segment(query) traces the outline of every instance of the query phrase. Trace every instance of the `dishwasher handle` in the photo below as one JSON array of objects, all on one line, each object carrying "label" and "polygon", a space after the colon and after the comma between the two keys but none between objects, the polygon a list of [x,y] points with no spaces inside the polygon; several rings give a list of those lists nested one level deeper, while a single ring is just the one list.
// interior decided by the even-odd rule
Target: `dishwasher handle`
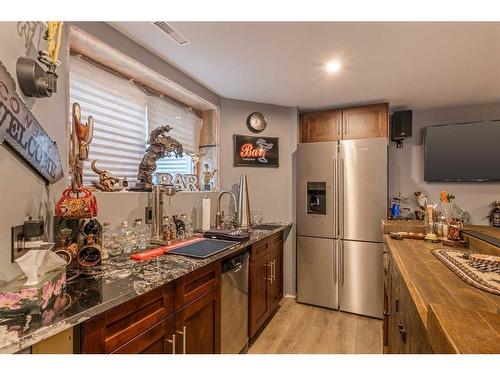
[{"label": "dishwasher handle", "polygon": [[236,256],[223,262],[221,266],[221,273],[224,273],[232,271],[233,272],[239,272],[242,268],[244,263],[248,262],[249,258],[249,255],[248,251],[244,253]]}]

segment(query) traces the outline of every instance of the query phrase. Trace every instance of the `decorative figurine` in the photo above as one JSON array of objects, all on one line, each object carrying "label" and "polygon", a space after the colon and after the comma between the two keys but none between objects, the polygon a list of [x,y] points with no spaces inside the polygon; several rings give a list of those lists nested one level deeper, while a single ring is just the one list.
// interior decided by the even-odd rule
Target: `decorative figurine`
[{"label": "decorative figurine", "polygon": [[69,157],[69,163],[72,174],[71,181],[71,185],[73,189],[79,188],[83,188],[83,175],[82,162],[88,158],[90,143],[92,139],[93,135],[94,121],[92,116],[88,116],[87,124],[83,124],[81,121],[81,109],[79,103],[73,103],[72,110],[73,108],[73,114],[71,130],[71,137]]},{"label": "decorative figurine", "polygon": [[207,163],[205,164],[204,165],[205,171],[202,172],[203,186],[203,190],[206,191],[211,191],[212,189],[212,187],[211,180],[217,171],[217,169],[216,169],[212,172],[210,172],[208,163]]},{"label": "decorative figurine", "polygon": [[91,168],[99,177],[99,182],[92,181],[92,185],[97,189],[101,191],[111,192],[115,191],[115,190],[119,183],[119,179],[112,176],[109,172],[105,170],[101,170],[96,167],[97,160],[93,160],[91,164]]},{"label": "decorative figurine", "polygon": [[139,167],[137,178],[139,182],[135,185],[143,189],[149,189],[152,185],[152,175],[156,169],[156,164],[158,160],[164,157],[169,157],[172,153],[177,157],[183,157],[183,146],[176,140],[166,134],[173,129],[170,125],[166,125],[157,128],[151,131],[149,139],[149,145]]}]

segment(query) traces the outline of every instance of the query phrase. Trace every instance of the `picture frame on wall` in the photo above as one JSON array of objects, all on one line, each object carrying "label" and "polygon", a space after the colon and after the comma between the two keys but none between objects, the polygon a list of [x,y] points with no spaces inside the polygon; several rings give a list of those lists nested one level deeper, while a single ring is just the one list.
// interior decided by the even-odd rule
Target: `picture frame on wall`
[{"label": "picture frame on wall", "polygon": [[236,167],[254,167],[279,168],[279,137],[252,136],[248,135],[241,135],[235,134],[233,137],[234,144],[233,153],[233,165]]}]

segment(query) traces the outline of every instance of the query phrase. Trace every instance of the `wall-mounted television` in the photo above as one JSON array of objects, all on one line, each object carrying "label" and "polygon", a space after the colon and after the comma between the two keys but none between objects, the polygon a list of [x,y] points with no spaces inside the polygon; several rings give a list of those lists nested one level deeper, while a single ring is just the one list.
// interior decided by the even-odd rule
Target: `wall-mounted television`
[{"label": "wall-mounted television", "polygon": [[424,137],[424,180],[430,182],[463,182],[486,181],[500,181],[500,120],[492,121],[476,122],[429,126],[425,128]]}]

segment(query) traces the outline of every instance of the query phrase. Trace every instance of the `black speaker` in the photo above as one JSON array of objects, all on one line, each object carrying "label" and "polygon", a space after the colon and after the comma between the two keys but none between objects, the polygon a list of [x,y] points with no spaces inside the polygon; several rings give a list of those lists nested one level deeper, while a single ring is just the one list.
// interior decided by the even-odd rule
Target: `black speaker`
[{"label": "black speaker", "polygon": [[402,140],[412,136],[412,110],[405,110],[403,111],[397,111],[392,114],[391,123],[391,140],[397,142],[398,142],[398,147]]}]

